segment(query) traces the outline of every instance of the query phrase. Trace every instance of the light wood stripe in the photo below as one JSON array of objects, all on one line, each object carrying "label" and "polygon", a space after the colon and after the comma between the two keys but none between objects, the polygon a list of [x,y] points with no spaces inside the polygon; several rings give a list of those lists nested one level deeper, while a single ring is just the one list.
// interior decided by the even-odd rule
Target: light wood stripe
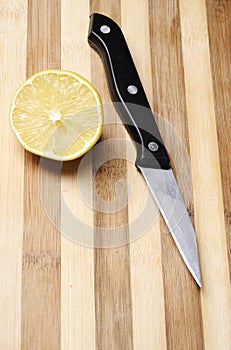
[{"label": "light wood stripe", "polygon": [[[178,1],[164,2],[157,0],[152,0],[150,3],[150,26],[152,57],[153,92],[154,96],[154,111],[161,115],[158,119],[161,132],[169,152],[179,185],[189,209],[192,221],[193,219],[193,200],[191,191],[189,151],[188,136],[188,127],[186,117],[186,113],[184,83],[184,78],[181,43],[181,33]],[[165,303],[165,312],[167,336],[167,345],[169,349],[182,349],[186,348],[199,349],[203,349],[203,334],[199,290],[196,284],[183,261],[170,234],[167,234],[166,226],[162,218],[160,218],[161,226],[162,256]]]},{"label": "light wood stripe", "polygon": [[[24,185],[24,226],[23,249],[22,282],[22,349],[59,349],[60,344],[60,235],[46,215],[40,199],[40,190],[38,182],[39,157],[33,155],[25,152]],[[43,69],[54,68],[60,68],[60,1],[56,0],[52,1],[46,0],[39,1],[29,0],[28,5],[28,30],[27,53],[27,76]],[[50,184],[54,185],[60,192],[60,181],[56,174],[56,163],[48,160],[41,170],[41,175],[44,180],[44,187],[42,190],[45,192]],[[46,205],[53,205],[54,214],[57,220],[54,224],[59,225],[60,215],[60,203],[58,199],[54,198],[49,198],[50,202]]]},{"label": "light wood stripe", "polygon": [[[130,247],[131,261],[131,277],[132,299],[134,349],[155,349],[157,343],[160,350],[166,349],[166,332],[165,319],[164,296],[161,257],[161,236],[159,219],[148,232],[143,232],[143,236],[132,242]],[[143,85],[151,106],[153,102],[152,79],[152,69],[149,25],[149,21],[144,21],[145,18],[149,18],[149,1],[144,1],[134,0],[133,5],[136,10],[132,16],[130,15],[131,7],[129,2],[122,2],[121,11],[121,26]],[[153,212],[150,207],[147,213],[143,213],[144,207],[143,199],[147,198],[147,191],[143,178],[132,163],[128,163],[128,180],[131,185],[133,199],[129,203],[129,221],[134,220],[134,213],[143,216],[144,221],[147,215],[153,216],[153,224],[157,215],[157,208]],[[134,40],[134,30],[136,33],[136,40]],[[129,136],[127,134],[128,139],[131,140]]]},{"label": "light wood stripe", "polygon": [[[62,236],[61,244],[62,258],[61,282],[62,304],[62,349],[80,349],[84,350],[95,349],[95,317],[94,294],[94,249],[82,246],[80,243],[75,243]],[[91,72],[90,59],[91,51],[90,47],[87,43],[87,36],[89,21],[89,5],[88,1],[82,2],[71,0],[62,0],[62,19],[61,17],[62,28],[61,34],[62,40],[62,69],[67,69],[78,73],[91,81]],[[70,209],[76,216],[80,220],[88,225],[86,228],[87,232],[81,232],[82,235],[87,234],[91,231],[93,236],[93,213],[82,200],[80,194],[77,189],[76,176],[78,169],[79,161],[74,161],[63,165],[62,177],[61,184],[63,197]],[[80,174],[86,178],[92,177],[92,168],[90,163],[85,173]],[[65,227],[62,222],[62,229],[65,233]]]},{"label": "light wood stripe", "polygon": [[[124,245],[120,247],[106,249],[95,248],[95,291],[96,325],[96,349],[133,349],[131,300],[130,279],[130,254],[128,245]],[[96,177],[94,186],[101,198],[109,202],[113,199],[115,186],[118,181],[127,177],[126,161],[122,159],[113,159],[102,165],[99,172],[100,176]],[[108,242],[116,235],[116,228],[127,224],[128,220],[127,206],[124,209],[115,213],[107,214],[99,211],[95,213],[94,218],[96,241],[97,245],[101,238],[101,227],[111,227],[111,231]],[[92,51],[92,79],[101,94],[104,103],[111,101],[101,60]],[[96,12],[103,13],[112,18],[120,25],[121,15],[120,1],[114,2],[100,1],[91,1],[91,13]],[[123,126],[117,125],[107,125],[104,129],[102,141],[109,140],[112,138],[121,139],[125,139],[125,132]],[[104,152],[103,156],[112,150],[112,153],[121,148],[121,142],[118,142],[118,146],[106,148]],[[129,230],[125,228],[122,235],[124,240],[129,239]],[[112,119],[112,113],[109,117],[106,112],[105,117],[105,124],[107,124],[108,118]],[[117,113],[113,113],[113,117],[116,123],[119,119]],[[93,167],[97,160],[93,159]],[[125,188],[124,197],[128,193]],[[124,149],[124,157],[126,160],[126,153]]]},{"label": "light wood stripe", "polygon": [[0,40],[0,74],[1,78],[0,85],[0,157],[1,166],[0,187],[0,205],[1,211],[0,234],[0,255],[1,259],[0,270],[0,349],[20,349],[21,335],[21,271],[22,249],[23,225],[23,192],[24,154],[23,150],[15,138],[10,128],[8,116],[12,97],[19,84],[25,80],[26,76],[26,68],[25,64],[26,56],[27,1],[22,0],[18,1],[14,0],[0,2],[0,25],[1,29]]},{"label": "light wood stripe", "polygon": [[183,56],[184,63],[187,109],[188,117],[191,154],[195,210],[195,221],[198,238],[203,286],[201,294],[205,349],[230,348],[231,320],[231,300],[227,254],[223,253],[227,251],[220,170],[217,137],[216,123],[211,72],[208,36],[207,27],[206,8],[204,0],[195,0],[192,4],[185,0],[180,0]]},{"label": "light wood stripe", "polygon": [[219,156],[220,160],[223,195],[226,230],[228,254],[229,261],[230,279],[231,282],[231,195],[230,191],[231,177],[231,163],[230,140],[231,121],[230,114],[230,110],[231,92],[230,88],[231,84],[231,53],[230,49],[231,35],[231,22],[229,17],[231,12],[231,1],[213,1],[206,1],[207,7],[208,28],[210,43],[210,52],[212,68],[212,74],[214,91],[216,122],[218,136]]}]

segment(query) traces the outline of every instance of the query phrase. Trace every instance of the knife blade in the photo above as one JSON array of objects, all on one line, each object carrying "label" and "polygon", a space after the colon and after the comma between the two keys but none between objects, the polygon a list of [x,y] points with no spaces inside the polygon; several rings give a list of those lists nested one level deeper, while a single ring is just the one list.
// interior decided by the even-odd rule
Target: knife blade
[{"label": "knife blade", "polygon": [[103,61],[105,69],[111,97],[122,120],[136,144],[137,151],[136,166],[142,173],[174,240],[185,263],[200,288],[201,286],[201,280],[198,253],[196,235],[181,194],[173,173],[168,155],[156,123],[144,90],[123,34],[119,26],[110,18],[104,15],[97,13],[90,15],[90,21],[88,37],[88,41],[91,47],[99,53]]}]

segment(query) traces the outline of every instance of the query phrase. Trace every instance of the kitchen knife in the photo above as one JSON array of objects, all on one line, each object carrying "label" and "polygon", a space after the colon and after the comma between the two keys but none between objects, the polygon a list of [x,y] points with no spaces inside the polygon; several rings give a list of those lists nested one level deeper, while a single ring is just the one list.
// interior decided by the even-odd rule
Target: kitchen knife
[{"label": "kitchen knife", "polygon": [[90,16],[90,23],[88,39],[89,43],[100,55],[104,64],[110,92],[112,99],[120,116],[131,135],[137,146],[137,152],[136,165],[143,175],[176,244],[185,263],[198,285],[201,287],[201,280],[197,247],[196,236],[185,205],[170,165],[170,161],[143,88],[123,34],[119,26],[111,19],[101,14],[95,13]]}]

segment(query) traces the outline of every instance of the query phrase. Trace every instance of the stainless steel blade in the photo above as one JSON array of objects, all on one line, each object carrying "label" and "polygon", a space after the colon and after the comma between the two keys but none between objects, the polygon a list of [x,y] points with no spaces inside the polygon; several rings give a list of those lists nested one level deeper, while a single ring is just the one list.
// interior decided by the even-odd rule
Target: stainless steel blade
[{"label": "stainless steel blade", "polygon": [[188,268],[198,285],[201,287],[201,281],[199,263],[197,245],[195,232],[193,227],[184,202],[172,170],[168,170],[145,168],[140,168],[141,171],[147,183],[163,217],[171,233],[183,259]]}]

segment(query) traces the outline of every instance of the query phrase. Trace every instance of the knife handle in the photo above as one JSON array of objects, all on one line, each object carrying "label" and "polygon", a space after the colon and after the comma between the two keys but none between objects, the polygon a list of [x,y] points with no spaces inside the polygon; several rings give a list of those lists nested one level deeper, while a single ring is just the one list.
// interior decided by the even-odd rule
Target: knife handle
[{"label": "knife handle", "polygon": [[136,166],[139,167],[170,169],[170,163],[168,155],[164,145],[149,104],[140,80],[135,66],[124,37],[120,27],[111,19],[101,14],[95,13],[90,16],[90,24],[88,38],[89,43],[100,55],[103,61],[106,72],[111,97],[121,118],[137,145],[137,151]]}]

